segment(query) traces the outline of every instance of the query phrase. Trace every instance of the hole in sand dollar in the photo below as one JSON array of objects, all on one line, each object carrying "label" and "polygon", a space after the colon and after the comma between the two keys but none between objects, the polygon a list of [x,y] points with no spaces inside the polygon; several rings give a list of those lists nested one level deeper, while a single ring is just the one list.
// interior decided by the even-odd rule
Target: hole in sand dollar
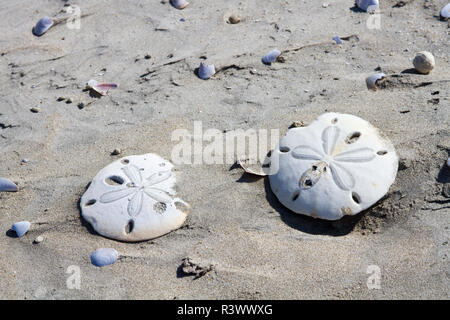
[{"label": "hole in sand dollar", "polygon": [[114,186],[119,186],[123,184],[125,182],[123,178],[119,176],[111,176],[106,179],[105,178],[105,182],[109,185]]},{"label": "hole in sand dollar", "polygon": [[95,199],[91,199],[85,203],[85,206],[91,206],[95,204],[96,202],[96,200]]},{"label": "hole in sand dollar", "polygon": [[271,162],[269,162],[264,164],[263,163],[262,168],[270,168],[271,164]]},{"label": "hole in sand dollar", "polygon": [[356,192],[352,192],[351,197],[352,195],[352,199],[355,203],[360,204],[361,201],[359,196]]},{"label": "hole in sand dollar", "polygon": [[122,158],[121,163],[125,165],[128,164],[129,164],[130,161],[127,159],[123,159]]},{"label": "hole in sand dollar", "polygon": [[283,146],[279,148],[280,152],[285,153],[286,153],[290,151],[290,148],[286,146]]},{"label": "hole in sand dollar", "polygon": [[345,140],[347,144],[351,144],[356,142],[361,136],[361,133],[359,132],[354,132],[350,134],[349,134],[346,139],[347,140]]},{"label": "hole in sand dollar", "polygon": [[338,121],[338,119],[336,118],[332,119],[331,122],[332,124],[336,124]]},{"label": "hole in sand dollar", "polygon": [[300,192],[298,191],[296,191],[293,196],[292,199],[292,201],[298,200],[297,199],[299,196]]},{"label": "hole in sand dollar", "polygon": [[125,233],[128,234],[132,232],[134,228],[134,220],[129,220],[126,226],[125,227]]},{"label": "hole in sand dollar", "polygon": [[387,151],[385,150],[381,150],[376,153],[381,156],[387,154]]},{"label": "hole in sand dollar", "polygon": [[153,205],[153,210],[158,213],[162,214],[166,211],[167,207],[167,204],[166,204],[162,202],[158,202]]}]

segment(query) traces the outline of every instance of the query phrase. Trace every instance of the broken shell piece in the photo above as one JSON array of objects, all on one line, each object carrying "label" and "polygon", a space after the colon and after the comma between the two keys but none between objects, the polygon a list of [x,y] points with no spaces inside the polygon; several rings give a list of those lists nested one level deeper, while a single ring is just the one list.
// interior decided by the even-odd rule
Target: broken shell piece
[{"label": "broken shell piece", "polygon": [[16,233],[19,238],[23,236],[29,229],[31,224],[27,221],[22,221],[20,222],[14,223],[11,228],[12,230],[16,232]]},{"label": "broken shell piece", "polygon": [[445,6],[444,6],[440,12],[440,15],[441,19],[446,20],[450,18],[450,3],[449,3]]},{"label": "broken shell piece", "polygon": [[52,19],[48,17],[43,17],[45,18],[40,19],[32,30],[32,33],[36,36],[42,36],[48,29],[52,27],[53,23],[54,23]]},{"label": "broken shell piece", "polygon": [[337,44],[342,44],[343,43],[340,37],[338,36],[334,36],[333,39],[336,43]]},{"label": "broken shell piece", "polygon": [[431,72],[434,68],[435,64],[435,60],[433,55],[430,52],[424,51],[417,53],[413,61],[414,68],[420,73],[423,74],[427,74]]},{"label": "broken shell piece", "polygon": [[282,204],[294,212],[318,218],[329,220],[337,220],[346,215],[354,215],[370,207],[385,195],[395,179],[398,167],[398,158],[391,142],[381,134],[379,130],[363,119],[352,115],[333,113],[327,113],[322,115],[306,127],[290,129],[271,153],[271,166],[279,168],[269,176],[270,184],[272,190]]},{"label": "broken shell piece", "polygon": [[371,90],[375,91],[378,89],[377,84],[378,81],[386,77],[387,76],[383,73],[376,73],[366,78],[366,84],[368,89]]},{"label": "broken shell piece", "polygon": [[109,265],[110,265],[116,262],[118,258],[118,253],[115,249],[111,248],[100,248],[93,252],[90,256],[91,263],[95,266],[99,267],[103,267]]},{"label": "broken shell piece", "polygon": [[356,0],[356,4],[360,9],[369,13],[373,13],[379,6],[379,1],[377,0]]},{"label": "broken shell piece", "polygon": [[18,190],[18,189],[17,185],[10,180],[5,178],[0,178],[0,192],[17,192]]},{"label": "broken shell piece", "polygon": [[175,193],[174,188],[176,180],[175,175],[172,171],[173,165],[156,154],[145,154],[121,158],[107,166],[98,173],[81,199],[80,204],[83,218],[90,223],[99,234],[109,238],[130,242],[147,240],[161,236],[178,228],[184,223],[188,213],[189,206],[179,198],[174,197]]},{"label": "broken shell piece", "polygon": [[264,172],[264,167],[267,166],[263,164],[262,165],[260,161],[250,161],[250,159],[243,157],[242,157],[238,159],[238,163],[245,172],[249,174],[260,176],[267,176],[267,173]]},{"label": "broken shell piece", "polygon": [[179,10],[186,8],[189,4],[190,3],[185,0],[170,0],[171,5],[178,9],[181,9]]},{"label": "broken shell piece", "polygon": [[274,62],[278,60],[281,54],[281,51],[274,49],[269,52],[262,57],[262,62],[265,64],[269,64],[269,65]]},{"label": "broken shell piece", "polygon": [[87,89],[92,90],[101,95],[106,95],[109,90],[118,88],[118,85],[113,83],[99,83],[95,80],[91,80],[93,79],[89,80],[86,86]]},{"label": "broken shell piece", "polygon": [[213,76],[215,73],[215,69],[214,65],[206,65],[202,62],[201,61],[198,71],[198,75],[200,79],[206,80]]}]

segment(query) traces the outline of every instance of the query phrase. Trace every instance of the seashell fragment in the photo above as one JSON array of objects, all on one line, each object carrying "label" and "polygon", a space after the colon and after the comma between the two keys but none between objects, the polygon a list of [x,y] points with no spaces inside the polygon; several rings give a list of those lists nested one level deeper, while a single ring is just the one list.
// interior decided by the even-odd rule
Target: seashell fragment
[{"label": "seashell fragment", "polygon": [[444,6],[440,12],[440,15],[441,19],[446,20],[450,18],[450,3],[448,3],[448,4]]},{"label": "seashell fragment", "polygon": [[12,230],[16,232],[16,233],[19,238],[23,236],[29,229],[31,224],[27,221],[22,221],[20,222],[14,223],[11,228]]},{"label": "seashell fragment", "polygon": [[115,249],[111,248],[100,248],[93,252],[90,256],[91,263],[95,266],[99,267],[103,267],[109,265],[110,265],[116,262],[118,258],[118,253]]},{"label": "seashell fragment", "polygon": [[0,192],[17,192],[18,190],[18,186],[14,183],[8,179],[4,178],[0,178]]},{"label": "seashell fragment", "polygon": [[380,134],[379,130],[366,121],[356,116],[336,113],[327,113],[320,116],[307,127],[291,128],[271,153],[270,159],[273,167],[279,168],[276,172],[271,172],[269,176],[271,189],[283,205],[297,213],[328,220],[337,220],[346,215],[354,215],[370,207],[385,195],[395,179],[398,167],[398,159],[393,145],[389,140]]},{"label": "seashell fragment", "polygon": [[375,91],[378,89],[377,84],[378,81],[386,77],[387,76],[383,73],[376,73],[366,78],[366,84],[368,89],[371,90]]},{"label": "seashell fragment", "polygon": [[433,55],[430,52],[424,51],[417,53],[413,61],[414,69],[415,67],[416,71],[422,74],[427,74],[431,72],[434,68],[435,64],[435,60]]},{"label": "seashell fragment", "polygon": [[185,0],[170,0],[171,5],[176,8],[181,10],[182,9],[186,8],[189,4],[190,3]]},{"label": "seashell fragment", "polygon": [[238,163],[245,172],[249,174],[260,176],[267,176],[267,172],[264,172],[264,167],[265,165],[260,163],[259,161],[254,161],[257,162],[253,164],[248,158],[242,157],[238,159]]},{"label": "seashell fragment", "polygon": [[379,1],[377,0],[356,0],[356,4],[358,8],[369,13],[373,13],[379,6]]},{"label": "seashell fragment", "polygon": [[277,50],[278,49],[274,49],[270,51],[262,57],[262,62],[269,65],[274,62],[278,60],[281,54],[281,51]]},{"label": "seashell fragment", "polygon": [[97,232],[106,237],[129,242],[147,240],[161,236],[178,228],[184,223],[188,213],[189,206],[179,198],[174,197],[175,175],[172,171],[173,165],[159,156],[151,153],[149,154],[129,156],[118,160],[107,166],[98,173],[81,199],[80,204],[83,218],[90,223]]},{"label": "seashell fragment", "polygon": [[45,18],[40,19],[34,27],[33,26],[32,33],[36,36],[41,36],[52,27],[54,23],[52,19],[48,17],[43,17]]},{"label": "seashell fragment", "polygon": [[93,79],[89,80],[86,86],[86,87],[88,90],[92,90],[99,94],[100,95],[106,95],[109,90],[118,88],[118,85],[113,83],[99,83],[95,80],[91,80]]},{"label": "seashell fragment", "polygon": [[200,79],[206,80],[213,76],[215,73],[215,69],[214,65],[206,65],[202,62],[201,61],[198,71],[198,75]]}]

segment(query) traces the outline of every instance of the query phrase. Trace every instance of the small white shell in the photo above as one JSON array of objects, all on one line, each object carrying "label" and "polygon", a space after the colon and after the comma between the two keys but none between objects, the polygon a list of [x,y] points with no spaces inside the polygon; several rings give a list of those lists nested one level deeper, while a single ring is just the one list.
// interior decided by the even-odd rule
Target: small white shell
[{"label": "small white shell", "polygon": [[426,51],[422,51],[422,52],[417,53],[413,61],[413,64],[415,68],[419,73],[423,74],[427,74],[431,72],[434,69],[435,65],[435,61],[434,57],[431,53]]},{"label": "small white shell", "polygon": [[370,207],[385,195],[395,179],[398,167],[398,158],[391,142],[379,132],[379,130],[366,121],[353,115],[333,113],[327,113],[322,115],[306,127],[294,128],[290,129],[271,153],[271,166],[276,167],[276,171],[269,176],[271,189],[283,205],[297,213],[328,220],[336,220],[341,218],[345,215],[354,215]]},{"label": "small white shell", "polygon": [[32,31],[35,36],[40,36],[44,34],[53,24],[53,20],[52,19],[48,17],[43,17],[45,18],[40,19]]},{"label": "small white shell", "polygon": [[213,76],[215,73],[215,69],[214,65],[206,65],[202,62],[201,61],[198,71],[198,75],[200,79],[206,80]]},{"label": "small white shell", "polygon": [[190,3],[185,0],[170,0],[170,3],[176,8],[181,10],[182,9],[186,8],[189,4]]},{"label": "small white shell", "polygon": [[8,179],[4,178],[0,178],[0,192],[17,192],[18,190],[18,189],[17,185]]},{"label": "small white shell", "polygon": [[371,13],[378,9],[379,5],[379,1],[377,0],[356,0],[356,5],[362,10]]},{"label": "small white shell", "polygon": [[449,19],[450,17],[450,3],[449,3],[445,6],[444,6],[440,12],[440,17],[445,20]]},{"label": "small white shell", "polygon": [[277,50],[278,49],[274,49],[270,51],[262,57],[262,62],[265,64],[270,64],[276,61],[278,61],[277,60],[281,54],[281,51]]},{"label": "small white shell", "polygon": [[27,232],[30,227],[30,222],[26,221],[22,221],[20,222],[14,223],[11,228],[12,230],[16,232],[16,233],[19,238],[21,237]]},{"label": "small white shell", "polygon": [[142,155],[127,156],[112,163],[105,167],[95,176],[90,185],[82,197],[80,204],[83,218],[100,234],[106,237],[128,242],[148,240],[161,236],[178,228],[183,224],[188,214],[189,206],[180,199],[175,197],[175,188],[176,179],[172,164],[158,155],[149,153]]},{"label": "small white shell", "polygon": [[118,258],[118,253],[115,249],[111,248],[100,248],[93,252],[90,256],[91,263],[95,266],[99,267],[103,267],[109,265],[110,265],[116,262]]},{"label": "small white shell", "polygon": [[366,78],[366,84],[368,89],[371,90],[376,91],[377,89],[377,81],[381,80],[381,79],[385,78],[385,74],[383,73],[376,73]]}]

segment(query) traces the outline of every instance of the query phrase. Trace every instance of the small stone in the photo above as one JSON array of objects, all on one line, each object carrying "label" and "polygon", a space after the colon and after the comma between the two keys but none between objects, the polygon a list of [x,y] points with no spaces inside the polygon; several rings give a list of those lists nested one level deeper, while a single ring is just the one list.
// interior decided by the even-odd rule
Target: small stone
[{"label": "small stone", "polygon": [[58,102],[63,101],[67,98],[61,96],[57,98],[57,100]]},{"label": "small stone", "polygon": [[151,55],[147,54],[143,57],[147,60],[151,59]]},{"label": "small stone", "polygon": [[240,22],[241,21],[239,17],[237,15],[233,14],[228,18],[228,23],[232,24],[236,24]]},{"label": "small stone", "polygon": [[25,158],[20,161],[24,164],[25,164],[29,162],[29,160]]},{"label": "small stone", "polygon": [[81,102],[81,104],[80,102],[77,106],[80,110],[84,108],[85,106],[85,104]]},{"label": "small stone", "polygon": [[39,113],[40,112],[40,108],[36,107],[33,107],[29,110],[33,113]]},{"label": "small stone", "polygon": [[418,53],[417,52],[416,56],[413,61],[414,68],[420,73],[423,74],[427,74],[431,72],[434,69],[435,65],[435,61],[434,57],[431,53],[426,51],[423,51]]},{"label": "small stone", "polygon": [[114,155],[118,155],[122,153],[121,149],[116,148],[116,149],[113,150],[111,154]]},{"label": "small stone", "polygon": [[38,236],[34,241],[35,244],[41,243],[44,239],[43,236]]},{"label": "small stone", "polygon": [[71,104],[73,102],[71,98],[68,98],[66,101],[67,104]]}]

